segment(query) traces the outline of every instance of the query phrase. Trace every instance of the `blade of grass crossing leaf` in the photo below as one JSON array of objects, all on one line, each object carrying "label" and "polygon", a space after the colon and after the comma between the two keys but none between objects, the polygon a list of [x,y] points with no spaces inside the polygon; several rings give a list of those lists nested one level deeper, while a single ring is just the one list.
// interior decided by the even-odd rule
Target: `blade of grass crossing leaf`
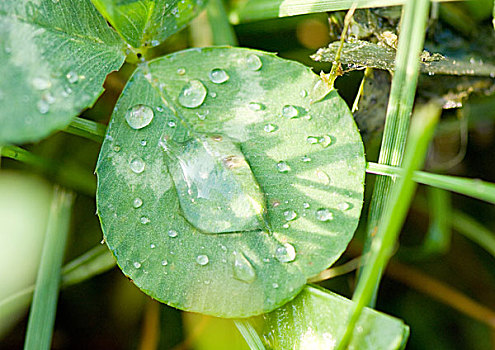
[{"label": "blade of grass crossing leaf", "polygon": [[433,135],[434,128],[440,115],[440,107],[431,104],[423,107],[416,112],[408,139],[408,144],[404,159],[405,172],[403,177],[399,179],[391,194],[390,199],[387,203],[376,234],[370,249],[370,254],[357,285],[353,298],[356,303],[353,307],[349,317],[345,332],[339,344],[338,349],[345,349],[351,338],[354,329],[363,309],[371,300],[376,287],[379,283],[382,272],[390,257],[408,210],[416,186],[412,179],[413,172],[423,164],[428,145]]},{"label": "blade of grass crossing leaf", "polygon": [[40,264],[38,272],[31,311],[30,311],[24,348],[26,350],[36,349],[37,350],[49,349],[51,341],[55,317],[58,294],[60,283],[60,274],[69,228],[73,198],[71,193],[59,188],[55,188],[47,228]]},{"label": "blade of grass crossing leaf", "polygon": [[208,21],[209,19],[210,26],[212,33],[213,45],[224,45],[237,46],[238,44],[237,38],[233,28],[228,19],[223,0],[209,0],[207,7]]},{"label": "blade of grass crossing leaf", "polygon": [[[416,171],[413,175],[413,180],[416,182],[438,188],[462,194],[468,196],[491,203],[495,204],[495,184],[487,182],[482,180],[430,173],[422,171]],[[366,171],[369,173],[394,177],[397,176],[403,176],[403,168],[370,162],[368,162]]]},{"label": "blade of grass crossing leaf", "polygon": [[251,350],[266,350],[258,334],[254,328],[248,320],[234,320],[235,325],[246,341]]},{"label": "blade of grass crossing leaf", "polygon": [[63,131],[67,133],[75,135],[100,143],[102,143],[106,130],[106,126],[102,124],[89,120],[83,118],[76,117],[72,121],[67,128]]},{"label": "blade of grass crossing leaf", "polygon": [[451,224],[450,220],[451,214],[451,207],[450,194],[444,190],[432,187],[428,189],[427,193],[428,197],[430,216],[430,223],[428,231],[423,244],[423,249],[428,253],[444,253],[448,251],[450,245],[451,235]]},{"label": "blade of grass crossing leaf", "polygon": [[[392,81],[390,95],[387,109],[386,118],[379,158],[379,163],[393,165],[400,165],[404,151],[410,117],[412,111],[419,72],[419,55],[422,50],[424,41],[426,24],[428,16],[429,0],[407,1],[404,7],[397,54],[396,59],[396,70]],[[388,198],[393,179],[383,177],[376,180],[371,202],[364,253],[368,251],[382,213],[382,209]]]},{"label": "blade of grass crossing leaf", "polygon": [[495,258],[495,234],[478,222],[473,218],[459,211],[455,211],[452,216],[452,224],[454,229],[458,232],[474,242],[491,254]]}]

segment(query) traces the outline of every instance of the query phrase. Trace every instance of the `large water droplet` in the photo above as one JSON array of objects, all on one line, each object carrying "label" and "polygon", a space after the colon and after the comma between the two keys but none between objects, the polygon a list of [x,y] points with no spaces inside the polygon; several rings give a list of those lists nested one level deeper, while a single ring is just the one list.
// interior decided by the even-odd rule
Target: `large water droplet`
[{"label": "large water droplet", "polygon": [[283,161],[281,161],[277,163],[277,168],[279,172],[285,173],[290,171],[291,169],[289,165],[285,162]]},{"label": "large water droplet", "polygon": [[153,110],[148,106],[142,104],[138,104],[128,109],[125,115],[125,118],[130,127],[137,130],[145,127],[150,124],[154,116]]},{"label": "large water droplet", "polygon": [[278,128],[279,127],[274,124],[268,123],[270,124],[265,125],[264,127],[264,131],[270,133],[276,131]]},{"label": "large water droplet", "polygon": [[220,69],[216,68],[216,69],[211,70],[209,74],[209,77],[212,82],[216,84],[220,84],[225,82],[230,79],[229,78],[228,74],[222,69]]},{"label": "large water droplet", "polygon": [[246,59],[246,65],[249,70],[256,71],[262,68],[262,62],[261,60],[257,55],[253,54],[249,55],[248,55]]},{"label": "large water droplet", "polygon": [[257,230],[264,227],[265,203],[264,196],[238,144],[229,138],[222,135],[213,135],[209,136],[193,134],[190,139],[184,142],[177,142],[168,138],[162,139],[161,145],[168,156],[168,167],[174,181],[183,214],[190,223],[203,232],[216,233],[236,232]]},{"label": "large water droplet", "polygon": [[283,214],[286,221],[291,221],[296,219],[297,217],[297,213],[293,210],[286,210],[288,211],[284,211]]},{"label": "large water droplet", "polygon": [[275,252],[275,258],[281,262],[286,263],[294,261],[296,257],[295,247],[288,243],[285,243],[284,245],[277,248]]},{"label": "large water droplet", "polygon": [[333,220],[333,214],[326,208],[321,208],[316,211],[316,219],[320,221],[329,221]]},{"label": "large water droplet", "polygon": [[282,108],[282,114],[284,117],[291,118],[295,118],[297,117],[299,113],[298,109],[291,105],[287,105]]},{"label": "large water droplet", "polygon": [[247,283],[252,283],[256,279],[256,275],[255,271],[253,267],[249,261],[242,253],[238,252],[234,252],[235,259],[233,268],[234,278]]},{"label": "large water droplet", "polygon": [[130,168],[134,173],[139,174],[143,172],[145,168],[145,163],[141,158],[137,157],[136,157],[132,159],[129,164]]},{"label": "large water droplet", "polygon": [[203,266],[209,263],[209,259],[207,255],[199,255],[196,257],[196,261],[199,265]]},{"label": "large water droplet", "polygon": [[136,208],[140,208],[142,206],[143,202],[141,198],[138,197],[133,200],[133,207]]},{"label": "large water droplet", "polygon": [[204,101],[207,95],[207,91],[205,87],[201,81],[197,80],[191,80],[183,87],[178,97],[178,100],[181,105],[187,108],[195,108],[200,106]]}]

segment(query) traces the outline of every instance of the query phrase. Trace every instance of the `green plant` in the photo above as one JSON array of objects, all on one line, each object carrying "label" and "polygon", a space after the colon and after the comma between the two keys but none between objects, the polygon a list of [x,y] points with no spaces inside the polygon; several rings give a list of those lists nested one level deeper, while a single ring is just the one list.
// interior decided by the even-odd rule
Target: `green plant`
[{"label": "green plant", "polygon": [[[448,58],[423,50],[426,35],[434,31],[438,4],[427,1],[318,1],[310,2],[259,0],[233,2],[226,8],[223,1],[181,0],[61,0],[5,1],[0,6],[0,102],[0,155],[18,161],[31,171],[39,172],[65,187],[90,198],[96,195],[97,211],[106,247],[94,247],[62,267],[73,193],[60,189],[54,190],[36,284],[19,290],[0,301],[0,310],[7,315],[28,304],[33,297],[25,344],[26,349],[50,348],[59,288],[82,282],[116,265],[142,291],[154,299],[181,310],[230,319],[231,323],[206,317],[200,320],[223,327],[236,326],[249,348],[298,349],[316,348],[397,349],[405,348],[410,328],[402,321],[373,310],[380,281],[398,243],[398,237],[414,197],[416,182],[431,186],[432,225],[418,256],[426,258],[448,252],[452,227],[494,255],[494,241],[489,229],[462,213],[454,217],[447,190],[495,204],[495,184],[475,179],[420,171],[443,109],[462,106],[471,93],[485,94],[492,107],[494,66],[488,51],[477,54],[487,62]],[[349,9],[345,17],[337,11],[329,14],[330,23],[342,33],[340,39],[315,53],[313,60],[333,64],[329,74],[316,75],[308,67],[264,51],[229,46],[238,42],[232,25],[245,21]],[[345,252],[360,222],[368,226],[354,242],[363,242],[362,260],[352,301],[309,283],[327,280],[332,266]],[[378,163],[366,162],[362,135],[369,154],[378,138],[367,125],[359,134],[354,118],[361,124],[374,107],[386,117]],[[344,73],[367,67],[353,105],[354,116],[334,85],[345,79]],[[442,80],[449,92],[431,91],[420,75],[454,75],[456,83],[469,76],[466,87],[452,88]],[[199,17],[192,23],[192,41],[220,45],[174,52],[183,29],[204,9],[209,17]],[[158,309],[150,309],[141,348],[158,348]],[[439,7],[445,21],[470,36],[466,17],[454,4]],[[375,182],[367,221],[362,213],[366,172],[380,175]],[[453,306],[482,321],[491,311],[462,299]],[[371,68],[393,71],[389,97],[386,88]],[[94,178],[89,172],[92,160],[85,158],[93,145],[99,154]],[[486,28],[486,9],[491,3],[471,7]],[[355,10],[375,6],[403,5],[402,11]],[[161,305],[161,313],[173,324],[179,324],[173,310]],[[180,341],[162,334],[163,348],[169,348]],[[418,83],[429,93],[426,100],[416,96]],[[381,106],[367,99],[375,93],[386,100]],[[70,161],[61,152],[60,145],[70,144]],[[112,110],[108,127],[102,123]],[[184,319],[198,317],[184,312]],[[210,31],[206,40],[199,32]]]}]

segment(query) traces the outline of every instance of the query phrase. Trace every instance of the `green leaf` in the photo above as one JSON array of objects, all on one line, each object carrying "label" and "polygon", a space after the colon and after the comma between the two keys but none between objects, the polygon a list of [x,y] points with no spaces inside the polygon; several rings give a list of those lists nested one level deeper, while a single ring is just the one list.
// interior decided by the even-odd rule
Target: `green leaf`
[{"label": "green leaf", "polygon": [[136,48],[147,46],[155,46],[159,44],[171,35],[177,32],[189,23],[196,16],[206,3],[206,0],[91,0],[96,7],[111,24],[130,45]]},{"label": "green leaf", "polygon": [[0,144],[36,141],[45,137],[50,133],[66,126],[74,116],[84,109],[92,105],[103,90],[102,85],[107,74],[119,68],[124,59],[123,44],[88,0],[70,0],[56,1],[48,0],[28,1],[3,0],[0,4],[0,72],[1,78],[0,83]]},{"label": "green leaf", "polygon": [[[292,349],[296,350],[311,349],[334,349],[337,341],[341,337],[343,321],[350,312],[353,302],[341,296],[326,290],[312,286],[306,286],[303,290],[293,301],[270,313],[254,319],[255,325],[269,349]],[[348,349],[377,349],[384,350],[401,349],[405,346],[409,333],[409,327],[399,320],[371,309],[365,308],[356,326],[356,330],[350,343]]]},{"label": "green leaf", "polygon": [[332,264],[345,249],[357,225],[362,205],[365,166],[363,145],[347,105],[334,90],[329,91],[316,74],[301,64],[281,59],[272,54],[245,49],[216,47],[183,51],[153,61],[138,68],[130,80],[116,106],[98,161],[98,209],[106,242],[116,257],[120,267],[141,289],[154,298],[181,309],[224,317],[245,317],[273,310],[295,296],[309,278]]}]

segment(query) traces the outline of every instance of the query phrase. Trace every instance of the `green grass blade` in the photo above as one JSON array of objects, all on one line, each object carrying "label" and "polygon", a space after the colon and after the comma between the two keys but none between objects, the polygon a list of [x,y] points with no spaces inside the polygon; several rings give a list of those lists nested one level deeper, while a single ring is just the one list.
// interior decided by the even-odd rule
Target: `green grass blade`
[{"label": "green grass blade", "polygon": [[237,38],[235,33],[228,19],[223,0],[209,0],[207,7],[208,21],[209,19],[210,26],[212,33],[213,45],[224,45],[237,46],[238,44]]},{"label": "green grass blade", "polygon": [[[364,8],[381,7],[401,5],[405,4],[407,0],[250,0],[236,1],[235,5],[229,14],[230,21],[234,24],[245,22],[290,16],[333,11],[348,10],[356,3],[357,8]],[[450,1],[448,0],[438,0],[441,1]]]},{"label": "green grass blade", "polygon": [[246,341],[251,350],[266,350],[258,334],[251,324],[248,320],[234,320],[235,325]]},{"label": "green grass blade", "polygon": [[106,125],[101,124],[87,119],[76,117],[72,121],[67,128],[62,131],[72,134],[83,137],[90,140],[100,143],[102,143],[106,130]]},{"label": "green grass blade", "polygon": [[[438,174],[430,173],[422,171],[415,171],[413,175],[413,180],[419,183],[465,195],[494,204],[495,204],[495,184],[478,179],[465,178],[461,177]],[[404,169],[392,166],[370,162],[367,162],[367,172],[372,174],[383,175],[393,177],[403,175]]]},{"label": "green grass blade", "polygon": [[495,258],[495,234],[478,222],[475,219],[464,213],[459,211],[455,211],[452,216],[452,224],[454,229],[459,233],[463,235],[477,244],[488,252]]},{"label": "green grass blade", "polygon": [[71,193],[59,188],[55,188],[47,228],[34,294],[32,307],[30,311],[24,348],[26,350],[34,349],[39,350],[50,348],[57,303],[60,279],[60,274],[69,228],[73,198]]},{"label": "green grass blade", "polygon": [[416,187],[412,179],[413,172],[422,165],[427,149],[440,114],[440,108],[431,104],[423,107],[416,112],[408,139],[408,144],[404,160],[405,175],[399,179],[391,194],[390,199],[387,203],[377,232],[371,246],[369,257],[357,285],[353,298],[356,303],[353,308],[344,334],[339,345],[338,349],[344,349],[347,345],[352,336],[353,331],[364,307],[369,303],[378,284],[382,273],[391,255],[402,225],[404,221]]}]

